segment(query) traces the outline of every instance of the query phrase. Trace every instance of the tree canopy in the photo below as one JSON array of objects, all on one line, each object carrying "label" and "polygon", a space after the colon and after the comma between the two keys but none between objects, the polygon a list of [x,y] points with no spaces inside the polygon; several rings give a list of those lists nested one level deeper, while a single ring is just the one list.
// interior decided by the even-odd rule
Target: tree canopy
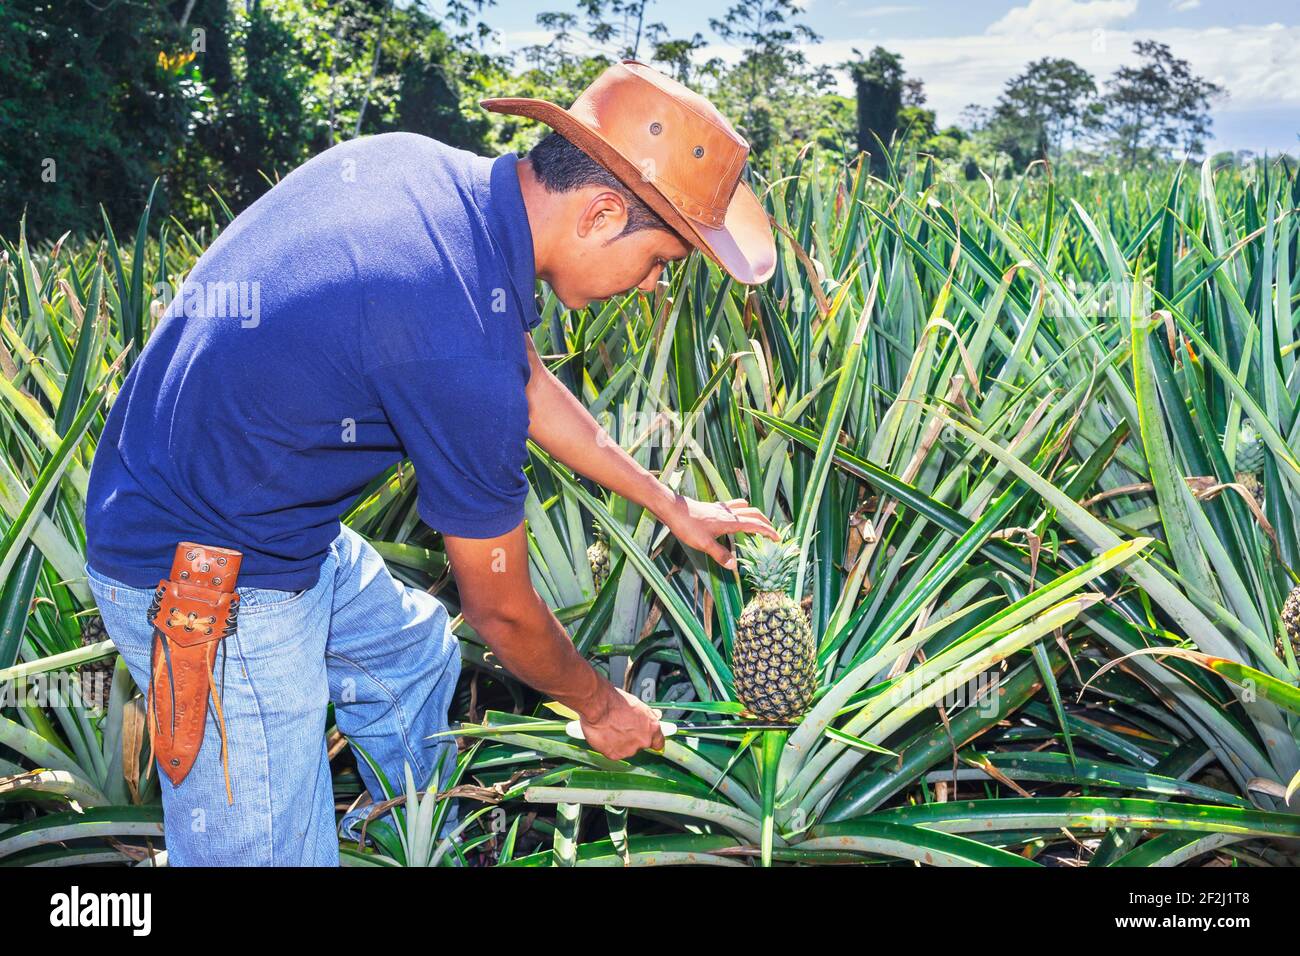
[{"label": "tree canopy", "polygon": [[[740,58],[724,63],[701,33],[675,37],[656,15],[655,0],[579,0],[536,17],[552,38],[509,55],[490,51],[491,29],[480,19],[486,0],[452,0],[438,5],[390,0],[174,0],[158,3],[118,2],[107,16],[88,0],[0,0],[0,89],[0,219],[13,223],[25,214],[33,235],[100,228],[102,207],[110,220],[133,219],[157,179],[156,209],[186,224],[204,220],[216,198],[237,212],[303,160],[342,139],[396,129],[415,131],[485,154],[527,149],[543,131],[536,123],[479,110],[478,99],[499,95],[536,96],[567,104],[608,65],[629,56],[647,60],[710,97],[749,141],[756,157],[788,158],[809,142],[848,158],[867,151],[875,174],[887,174],[890,150],[916,150],[975,175],[978,168],[1008,173],[1042,157],[1057,162],[1068,152],[1131,163],[1202,148],[1210,127],[1209,104],[1223,92],[1157,41],[1135,43],[1136,64],[1118,68],[1104,86],[1070,59],[1041,58],[1008,81],[995,105],[966,112],[962,122],[941,129],[927,104],[923,79],[907,73],[901,55],[879,46],[837,67],[810,63],[806,50],[821,39],[804,22],[796,0],[736,0],[709,23],[715,39],[740,49]],[[840,80],[850,83],[854,97],[839,95]]]}]

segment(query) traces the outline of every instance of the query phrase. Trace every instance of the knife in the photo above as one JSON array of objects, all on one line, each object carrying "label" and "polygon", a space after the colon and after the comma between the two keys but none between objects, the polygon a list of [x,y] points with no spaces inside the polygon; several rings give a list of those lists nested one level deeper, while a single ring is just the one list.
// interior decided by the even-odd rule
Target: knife
[{"label": "knife", "polygon": [[[730,733],[769,730],[794,730],[799,725],[788,723],[746,723],[712,724],[680,724],[668,721],[660,721],[660,729],[665,738],[679,734],[686,736],[695,736],[711,733]],[[567,723],[565,729],[568,736],[581,740],[586,739],[579,721],[574,720]]]}]

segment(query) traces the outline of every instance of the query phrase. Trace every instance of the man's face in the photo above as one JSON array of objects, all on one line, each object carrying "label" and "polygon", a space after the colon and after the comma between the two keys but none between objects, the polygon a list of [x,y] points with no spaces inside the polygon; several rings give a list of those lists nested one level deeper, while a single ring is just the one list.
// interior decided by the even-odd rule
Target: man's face
[{"label": "man's face", "polygon": [[684,258],[693,248],[674,233],[652,228],[641,229],[629,234],[622,233],[626,220],[626,207],[618,193],[599,187],[589,187],[574,192],[574,201],[568,210],[569,218],[574,224],[571,239],[561,250],[554,267],[546,278],[559,299],[570,309],[583,308],[591,302],[606,299],[637,288],[651,292],[667,263]]}]

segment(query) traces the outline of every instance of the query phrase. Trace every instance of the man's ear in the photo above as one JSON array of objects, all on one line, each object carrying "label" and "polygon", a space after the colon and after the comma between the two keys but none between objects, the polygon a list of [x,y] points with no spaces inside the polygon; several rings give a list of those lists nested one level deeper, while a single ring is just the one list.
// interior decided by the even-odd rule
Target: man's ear
[{"label": "man's ear", "polygon": [[608,241],[622,233],[627,221],[627,208],[623,198],[611,190],[601,190],[592,196],[583,210],[578,222],[578,234],[582,239],[594,234]]}]

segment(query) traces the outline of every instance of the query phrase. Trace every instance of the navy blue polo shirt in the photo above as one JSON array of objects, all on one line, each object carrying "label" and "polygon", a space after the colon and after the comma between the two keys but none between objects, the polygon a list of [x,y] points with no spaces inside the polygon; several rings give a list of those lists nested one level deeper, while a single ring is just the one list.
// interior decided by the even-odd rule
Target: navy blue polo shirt
[{"label": "navy blue polo shirt", "polygon": [[168,574],[176,542],[187,539],[243,551],[240,584],[288,590],[312,588],[343,513],[370,480],[407,456],[416,468],[419,514],[432,528],[456,537],[491,538],[519,526],[524,514],[528,366],[525,336],[538,322],[532,240],[512,155],[487,159],[414,134],[392,133],[356,139],[328,149],[288,175],[229,224],[181,283],[114,403],[93,460],[86,514],[88,564],[97,571],[133,586],[151,587]]}]

